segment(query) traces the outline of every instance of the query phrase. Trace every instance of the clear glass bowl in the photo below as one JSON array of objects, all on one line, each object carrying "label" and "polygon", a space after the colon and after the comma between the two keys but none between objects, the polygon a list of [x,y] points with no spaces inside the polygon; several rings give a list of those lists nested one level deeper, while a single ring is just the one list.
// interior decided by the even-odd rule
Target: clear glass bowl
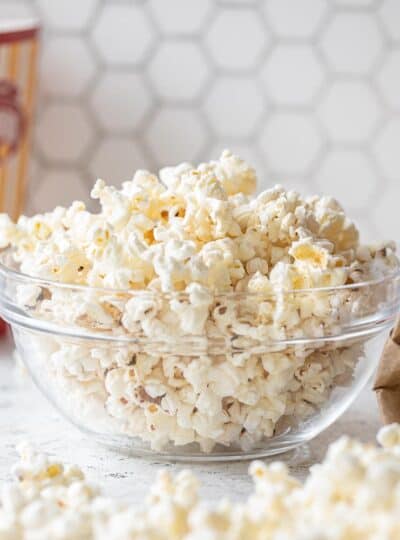
[{"label": "clear glass bowl", "polygon": [[374,372],[388,330],[392,325],[400,303],[400,274],[398,270],[378,280],[333,288],[306,289],[265,294],[230,293],[203,300],[186,293],[164,294],[156,291],[112,290],[64,284],[19,273],[8,250],[0,255],[0,313],[11,325],[19,354],[37,385],[59,412],[85,433],[101,443],[131,454],[177,460],[226,460],[267,456],[289,450],[313,438],[335,421],[351,404]]}]

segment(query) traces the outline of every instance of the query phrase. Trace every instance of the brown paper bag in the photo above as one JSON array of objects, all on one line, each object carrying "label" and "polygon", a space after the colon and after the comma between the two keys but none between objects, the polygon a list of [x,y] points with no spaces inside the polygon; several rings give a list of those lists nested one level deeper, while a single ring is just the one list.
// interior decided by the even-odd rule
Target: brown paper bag
[{"label": "brown paper bag", "polygon": [[386,424],[396,422],[400,422],[400,315],[386,343],[381,356],[374,384],[374,388],[377,398],[383,421]]}]

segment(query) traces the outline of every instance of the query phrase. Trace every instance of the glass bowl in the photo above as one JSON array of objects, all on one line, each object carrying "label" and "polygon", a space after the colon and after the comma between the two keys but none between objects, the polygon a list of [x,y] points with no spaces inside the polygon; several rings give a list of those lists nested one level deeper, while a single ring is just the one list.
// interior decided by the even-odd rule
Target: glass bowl
[{"label": "glass bowl", "polygon": [[374,372],[388,330],[393,324],[400,303],[400,274],[398,269],[380,279],[345,286],[275,292],[271,294],[230,293],[206,297],[185,293],[164,294],[158,291],[113,290],[66,284],[30,276],[19,272],[9,251],[5,249],[0,256],[0,313],[11,325],[18,352],[36,384],[58,411],[86,434],[101,443],[130,454],[176,460],[230,460],[268,456],[289,450],[313,438],[335,421],[351,404]]}]

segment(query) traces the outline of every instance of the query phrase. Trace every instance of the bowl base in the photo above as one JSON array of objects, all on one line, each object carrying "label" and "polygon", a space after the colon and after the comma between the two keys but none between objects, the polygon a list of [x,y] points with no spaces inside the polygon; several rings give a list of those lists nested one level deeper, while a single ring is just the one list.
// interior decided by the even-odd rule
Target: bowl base
[{"label": "bowl base", "polygon": [[[257,459],[263,459],[287,453],[306,445],[317,434],[308,434],[308,436],[294,437],[291,441],[287,436],[280,441],[278,437],[270,443],[264,442],[265,447],[244,451],[239,449],[229,450],[215,451],[208,453],[197,451],[174,449],[176,450],[158,451],[140,446],[127,444],[126,440],[122,442],[119,437],[114,438],[113,436],[105,437],[101,435],[87,432],[86,435],[96,443],[108,449],[128,457],[137,458],[153,461],[175,463],[208,463],[227,462],[250,461]],[[86,431],[79,427],[80,431]]]}]

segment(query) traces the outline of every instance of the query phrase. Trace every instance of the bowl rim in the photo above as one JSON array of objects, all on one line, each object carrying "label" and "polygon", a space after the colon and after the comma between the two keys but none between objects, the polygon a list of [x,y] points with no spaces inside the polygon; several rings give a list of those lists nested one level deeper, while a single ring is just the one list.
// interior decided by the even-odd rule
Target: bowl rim
[{"label": "bowl rim", "polygon": [[[336,294],[347,291],[356,291],[362,294],[369,294],[368,287],[378,287],[382,285],[394,287],[396,300],[377,307],[374,314],[346,324],[339,334],[325,334],[321,336],[308,335],[300,338],[292,336],[281,339],[268,339],[268,344],[276,346],[306,345],[311,342],[332,342],[345,338],[362,337],[391,326],[400,306],[400,262],[388,274],[376,279],[333,287],[321,287],[286,290],[281,288],[269,293],[255,292],[231,292],[210,294],[210,303],[231,301],[238,304],[249,299],[254,302],[278,302],[285,301],[285,296],[290,294],[292,299],[300,295]],[[156,345],[154,338],[121,334],[110,334],[108,329],[87,330],[83,327],[55,322],[50,319],[37,317],[33,312],[22,310],[14,295],[7,294],[7,287],[5,283],[0,289],[0,313],[11,325],[68,338],[78,338],[97,341],[131,343],[139,346]],[[116,289],[61,282],[29,275],[14,269],[2,262],[5,250],[0,255],[0,278],[14,280],[14,286],[23,285],[54,288],[53,292],[69,291],[71,293],[92,295],[98,293],[104,302],[111,297],[119,296],[128,301],[135,298],[144,300],[158,298],[167,302],[178,301],[191,301],[190,292],[176,291],[163,292],[153,289]],[[194,355],[197,346],[202,352],[204,348],[204,336],[187,334],[179,337],[175,345],[190,346]],[[225,355],[226,340],[207,336],[207,343],[211,341],[218,351],[222,343]],[[159,342],[164,344],[165,340]]]},{"label": "bowl rim", "polygon": [[[14,269],[3,263],[2,258],[9,248],[0,251],[0,274],[33,285],[64,289],[74,289],[90,293],[96,292],[102,294],[119,294],[139,296],[151,296],[158,295],[164,297],[189,297],[191,292],[183,291],[161,291],[154,289],[132,289],[127,288],[123,289],[107,287],[96,287],[88,285],[57,281],[47,278],[43,278],[22,272]],[[400,260],[392,271],[380,277],[355,283],[350,283],[337,286],[312,287],[295,289],[286,289],[282,287],[277,287],[271,292],[232,291],[212,293],[214,298],[233,298],[256,297],[270,298],[284,294],[299,295],[304,294],[337,292],[380,285],[387,282],[398,280],[400,285]]]}]

